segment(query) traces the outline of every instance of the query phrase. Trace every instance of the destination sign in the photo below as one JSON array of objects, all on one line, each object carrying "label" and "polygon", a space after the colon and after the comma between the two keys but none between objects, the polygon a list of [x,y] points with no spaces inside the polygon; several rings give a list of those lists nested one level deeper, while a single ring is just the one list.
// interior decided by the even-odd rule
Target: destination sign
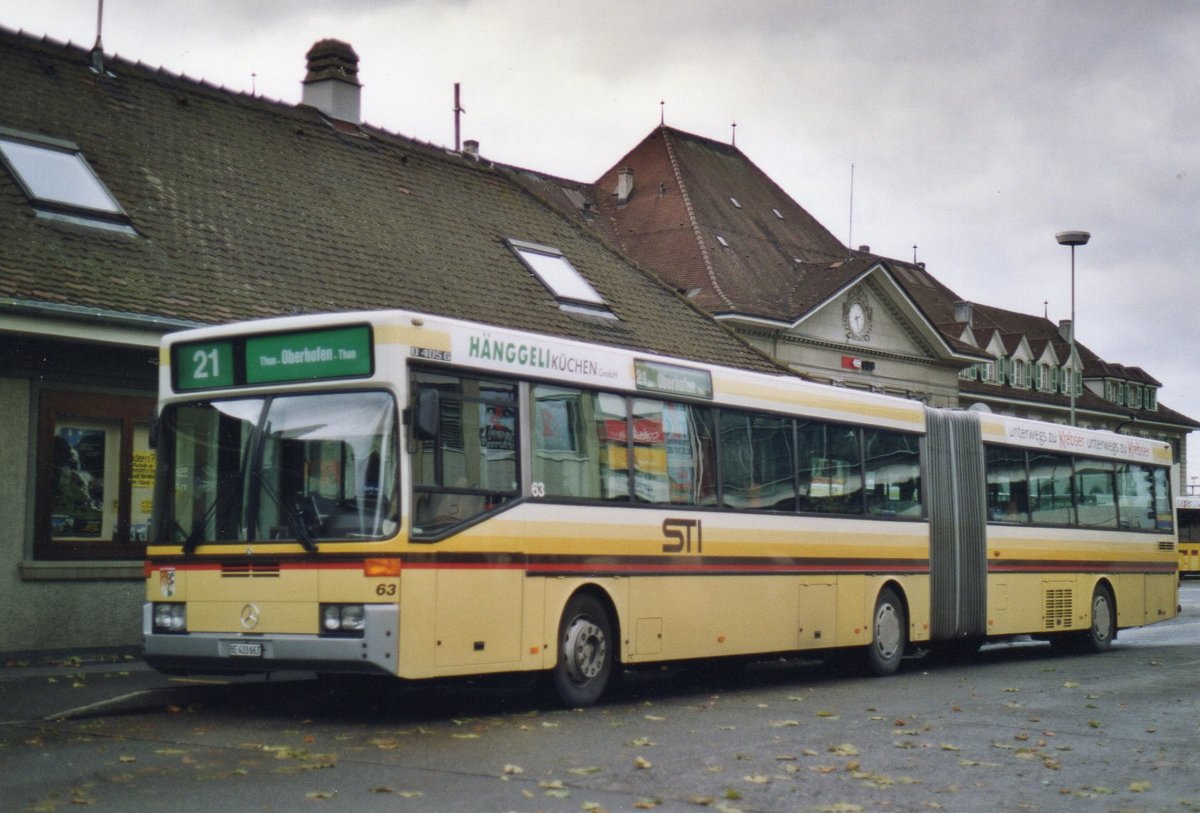
[{"label": "destination sign", "polygon": [[371,331],[367,324],[348,327],[243,337],[176,345],[173,349],[173,365],[176,389],[182,391],[259,384],[292,382],[368,376],[373,370]]},{"label": "destination sign", "polygon": [[698,398],[713,399],[712,379],[708,371],[643,360],[634,361],[636,387],[640,389],[671,395],[688,396]]}]

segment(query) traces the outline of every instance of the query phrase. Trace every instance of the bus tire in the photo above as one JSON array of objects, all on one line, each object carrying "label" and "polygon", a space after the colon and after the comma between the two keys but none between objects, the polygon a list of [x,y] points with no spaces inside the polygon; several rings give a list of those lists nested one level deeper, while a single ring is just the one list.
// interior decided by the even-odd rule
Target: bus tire
[{"label": "bus tire", "polygon": [[1107,585],[1101,583],[1096,586],[1092,598],[1089,628],[1081,635],[1080,642],[1084,651],[1092,653],[1104,652],[1111,649],[1116,633],[1116,606],[1111,592]]},{"label": "bus tire", "polygon": [[574,596],[568,601],[559,626],[557,663],[552,671],[552,681],[558,698],[565,707],[578,707],[591,705],[599,699],[606,689],[613,671],[614,652],[613,647],[612,623],[608,613],[598,599],[586,592]]},{"label": "bus tire", "polygon": [[877,598],[871,620],[872,639],[866,650],[866,666],[870,673],[879,676],[891,675],[898,670],[907,644],[907,621],[904,606],[897,594],[892,588],[884,588]]}]

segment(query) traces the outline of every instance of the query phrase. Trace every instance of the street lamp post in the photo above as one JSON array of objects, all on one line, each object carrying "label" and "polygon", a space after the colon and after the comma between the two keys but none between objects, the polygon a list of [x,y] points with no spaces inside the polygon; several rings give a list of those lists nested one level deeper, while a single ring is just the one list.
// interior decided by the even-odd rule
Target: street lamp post
[{"label": "street lamp post", "polygon": [[1075,368],[1076,348],[1075,338],[1076,332],[1075,301],[1075,248],[1088,243],[1090,236],[1090,232],[1078,230],[1072,230],[1056,233],[1056,239],[1059,244],[1070,246],[1071,250],[1071,314],[1070,337],[1070,351],[1071,361],[1069,387],[1070,395],[1070,426],[1076,426],[1076,372]]}]

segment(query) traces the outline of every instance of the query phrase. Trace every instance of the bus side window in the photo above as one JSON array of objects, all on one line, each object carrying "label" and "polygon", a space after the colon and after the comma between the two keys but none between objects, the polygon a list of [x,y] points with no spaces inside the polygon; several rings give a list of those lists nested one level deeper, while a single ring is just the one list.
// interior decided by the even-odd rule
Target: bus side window
[{"label": "bus side window", "polygon": [[639,398],[633,400],[633,461],[634,493],[638,501],[656,504],[699,505],[715,505],[716,489],[715,459],[716,447],[712,410],[707,407]]},{"label": "bus side window", "polygon": [[862,468],[858,429],[820,422],[800,422],[797,427],[797,446],[799,451],[798,474],[798,506],[801,511],[826,513],[859,514],[863,513],[862,486]]},{"label": "bus side window", "polygon": [[1156,516],[1156,529],[1163,532],[1171,532],[1175,531],[1174,522],[1175,511],[1169,481],[1169,470],[1162,467],[1154,467],[1154,509]]},{"label": "bus side window", "polygon": [[1029,483],[1031,518],[1035,524],[1070,525],[1074,523],[1075,512],[1072,493],[1072,462],[1070,457],[1046,452],[1037,452],[1029,454]]},{"label": "bus side window", "polygon": [[999,446],[986,446],[987,509],[989,521],[1020,523],[1028,524],[1030,520],[1029,505],[1029,486],[1025,452],[1021,449]]},{"label": "bus side window", "polygon": [[[413,374],[414,397],[412,462],[414,501],[413,533],[417,535],[436,533],[469,520],[516,498],[519,492],[517,386],[512,382],[421,371]],[[423,394],[431,390],[437,391],[437,398]]]},{"label": "bus side window", "polygon": [[866,496],[868,513],[874,515],[918,517],[922,514],[920,487],[920,455],[917,436],[882,430],[863,430],[866,471]]},{"label": "bus side window", "polygon": [[1120,527],[1141,530],[1154,530],[1158,527],[1157,508],[1155,501],[1155,469],[1141,464],[1133,463],[1119,463],[1117,469],[1117,495]]},{"label": "bus side window", "polygon": [[628,500],[628,474],[625,462],[625,402],[621,397],[569,388],[540,384],[533,387],[532,446],[532,482],[540,485],[534,495],[555,498],[598,499],[615,497]]},{"label": "bus side window", "polygon": [[1079,524],[1084,527],[1118,527],[1117,507],[1114,484],[1115,480],[1115,466],[1113,462],[1077,458],[1075,462],[1075,483],[1074,487]]},{"label": "bus side window", "polygon": [[795,510],[795,488],[792,419],[723,409],[720,414],[722,501],[724,507],[736,509],[752,509],[790,512]]}]

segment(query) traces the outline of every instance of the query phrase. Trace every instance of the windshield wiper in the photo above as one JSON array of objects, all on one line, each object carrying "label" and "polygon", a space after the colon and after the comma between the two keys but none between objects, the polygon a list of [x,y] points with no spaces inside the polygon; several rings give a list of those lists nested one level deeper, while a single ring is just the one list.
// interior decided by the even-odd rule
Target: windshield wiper
[{"label": "windshield wiper", "polygon": [[281,498],[268,484],[261,471],[256,471],[255,478],[258,482],[260,489],[268,494],[283,514],[290,529],[305,550],[311,553],[318,553],[319,549],[303,517],[289,501]]},{"label": "windshield wiper", "polygon": [[[221,498],[213,501],[208,507],[198,521],[193,523],[193,531],[187,537],[184,543],[183,550],[185,554],[193,553],[202,540],[209,521],[216,515],[227,507],[237,493],[235,489],[227,489]],[[183,530],[176,520],[175,525]]]}]

